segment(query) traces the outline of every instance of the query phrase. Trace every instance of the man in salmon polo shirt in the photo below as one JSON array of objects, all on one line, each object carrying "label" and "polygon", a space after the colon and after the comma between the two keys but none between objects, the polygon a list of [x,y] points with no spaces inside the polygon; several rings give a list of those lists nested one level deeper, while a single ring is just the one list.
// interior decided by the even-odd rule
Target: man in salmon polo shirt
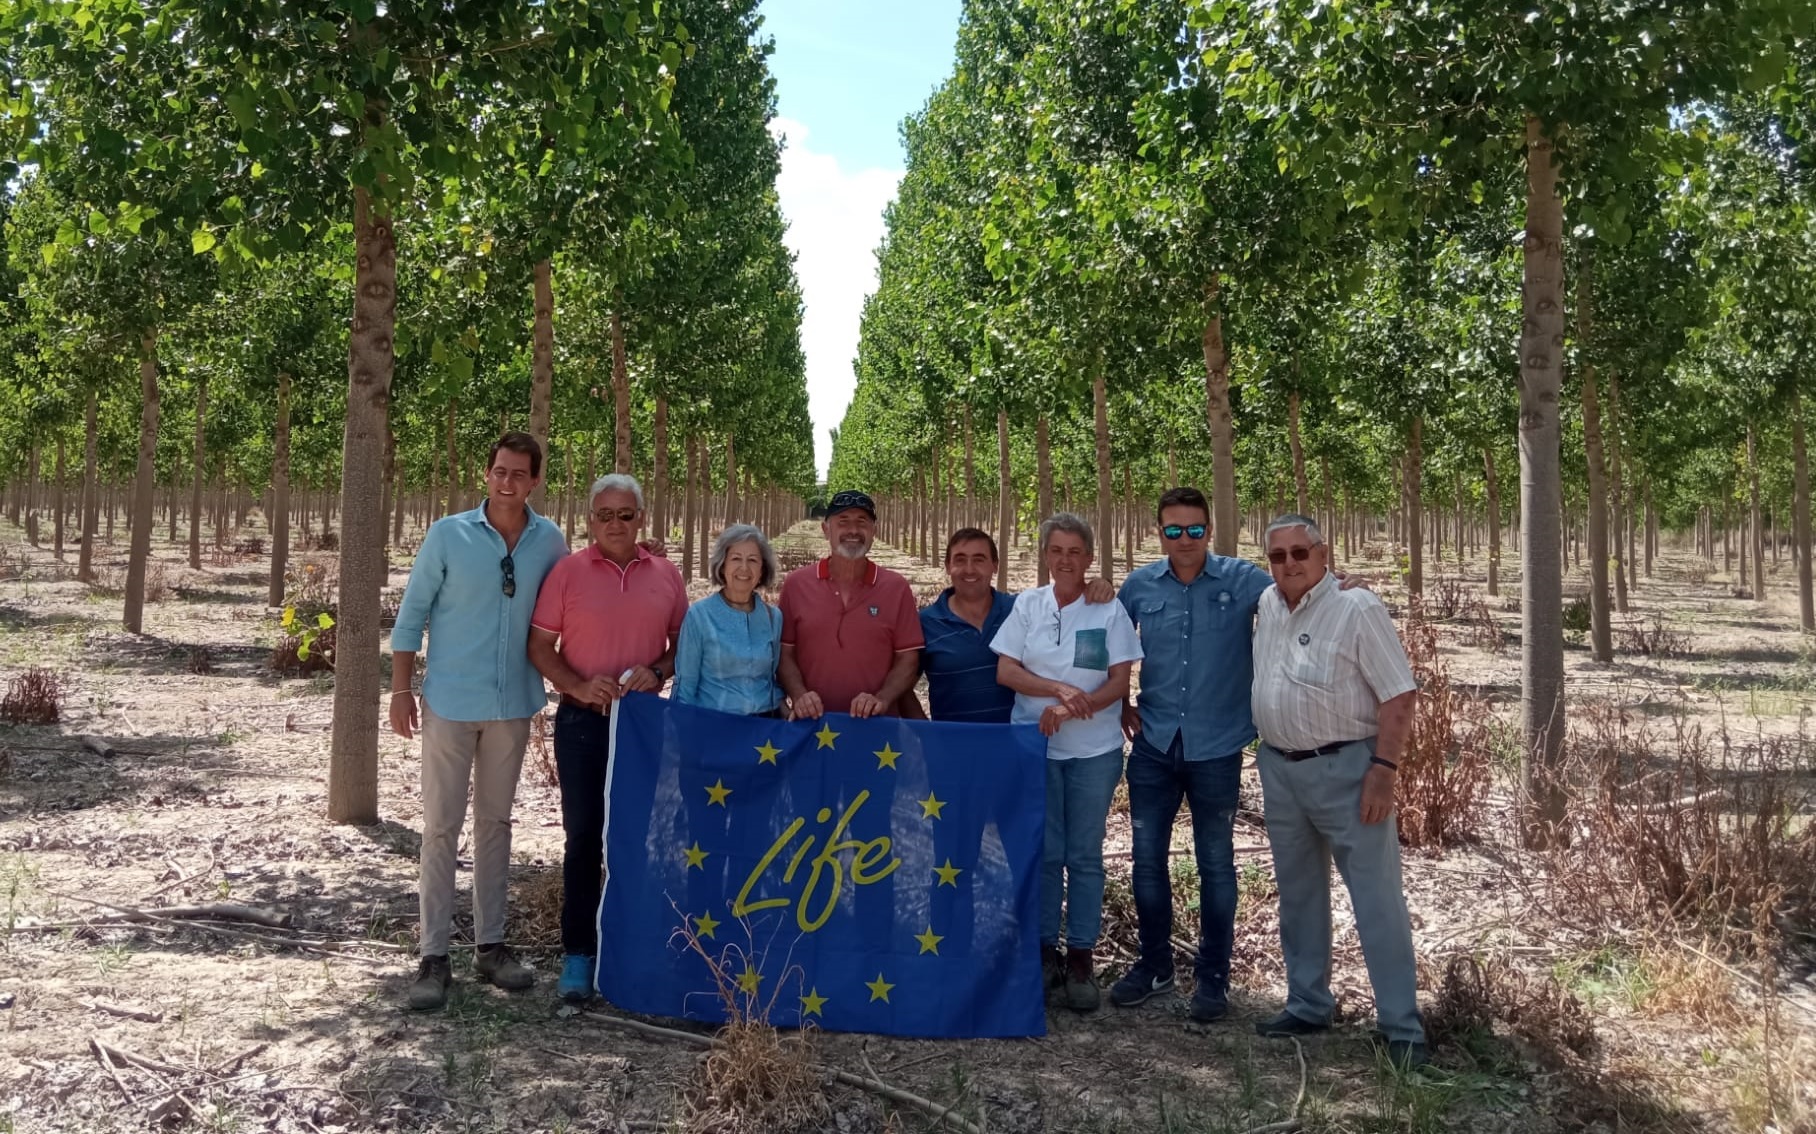
[{"label": "man in salmon polo shirt", "polygon": [[817,718],[828,712],[844,712],[856,717],[894,715],[897,702],[916,681],[923,635],[913,591],[903,575],[876,565],[868,557],[875,535],[876,512],[873,500],[861,491],[842,491],[832,496],[821,528],[829,543],[830,556],[788,574],[778,600],[784,617],[779,674],[794,719]]},{"label": "man in salmon polo shirt", "polygon": [[553,738],[565,833],[562,922],[564,964],[557,991],[564,1000],[584,1001],[593,994],[605,813],[605,787],[610,757],[610,708],[624,692],[658,692],[672,676],[675,645],[688,604],[685,585],[675,565],[638,545],[637,538],[646,518],[642,488],[632,476],[613,473],[593,483],[588,521],[592,544],[556,563],[541,587],[532,617],[528,649],[531,662],[560,694]]}]

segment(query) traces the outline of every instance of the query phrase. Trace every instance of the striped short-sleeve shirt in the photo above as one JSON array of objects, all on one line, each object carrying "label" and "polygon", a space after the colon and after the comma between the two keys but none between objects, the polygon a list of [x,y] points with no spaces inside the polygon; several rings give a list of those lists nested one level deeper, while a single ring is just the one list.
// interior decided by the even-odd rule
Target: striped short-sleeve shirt
[{"label": "striped short-sleeve shirt", "polygon": [[1391,618],[1378,596],[1363,588],[1342,590],[1335,576],[1327,573],[1290,611],[1275,586],[1261,597],[1254,648],[1253,715],[1261,740],[1276,749],[1293,751],[1375,736],[1380,704],[1417,687]]}]

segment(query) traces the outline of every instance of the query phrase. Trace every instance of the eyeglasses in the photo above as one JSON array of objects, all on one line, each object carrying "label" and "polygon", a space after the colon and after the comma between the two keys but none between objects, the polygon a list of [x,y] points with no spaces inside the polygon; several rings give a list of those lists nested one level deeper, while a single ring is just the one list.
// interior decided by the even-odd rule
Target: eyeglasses
[{"label": "eyeglasses", "polygon": [[608,523],[615,519],[621,522],[628,523],[634,522],[640,512],[636,509],[599,509],[592,513],[592,518],[601,523]]},{"label": "eyeglasses", "polygon": [[516,591],[513,556],[508,554],[502,558],[500,563],[503,574],[502,592],[505,598],[513,598]]},{"label": "eyeglasses", "polygon": [[1183,535],[1195,540],[1204,538],[1207,531],[1207,526],[1203,524],[1182,525],[1174,524],[1169,524],[1161,527],[1161,533],[1167,540],[1177,540]]},{"label": "eyeglasses", "polygon": [[1059,645],[1063,636],[1063,625],[1061,612],[1057,607],[1054,611],[1054,642],[1055,646]]},{"label": "eyeglasses", "polygon": [[1309,546],[1297,546],[1290,549],[1275,549],[1268,552],[1267,557],[1270,563],[1277,565],[1286,564],[1289,554],[1295,562],[1303,562],[1310,558],[1313,547]]}]

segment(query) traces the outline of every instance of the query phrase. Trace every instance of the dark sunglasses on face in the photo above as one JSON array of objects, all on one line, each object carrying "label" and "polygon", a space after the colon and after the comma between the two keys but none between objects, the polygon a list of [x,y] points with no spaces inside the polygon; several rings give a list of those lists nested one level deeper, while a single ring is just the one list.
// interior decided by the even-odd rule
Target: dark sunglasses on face
[{"label": "dark sunglasses on face", "polygon": [[1207,526],[1203,524],[1182,525],[1174,524],[1169,524],[1162,527],[1161,532],[1164,538],[1171,540],[1177,540],[1183,535],[1195,540],[1204,538],[1207,531]]},{"label": "dark sunglasses on face", "polygon": [[600,509],[592,513],[593,518],[600,523],[608,523],[615,519],[621,522],[628,523],[633,522],[639,513],[637,509]]},{"label": "dark sunglasses on face", "polygon": [[[1277,565],[1285,564],[1289,554],[1289,549],[1275,549],[1269,551],[1267,556],[1270,563]],[[1297,562],[1304,562],[1309,558],[1313,548],[1305,546],[1298,546],[1290,549],[1291,558]]]},{"label": "dark sunglasses on face", "polygon": [[513,598],[516,590],[514,571],[514,561],[512,556],[508,554],[501,559],[501,568],[503,573],[502,592],[506,598]]}]

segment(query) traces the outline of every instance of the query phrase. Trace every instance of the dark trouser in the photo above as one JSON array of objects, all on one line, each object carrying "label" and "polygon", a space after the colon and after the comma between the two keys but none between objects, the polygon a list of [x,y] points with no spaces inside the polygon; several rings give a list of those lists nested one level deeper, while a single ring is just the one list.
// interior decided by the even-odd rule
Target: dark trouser
[{"label": "dark trouser", "polygon": [[1200,884],[1200,938],[1194,973],[1198,988],[1219,996],[1227,993],[1238,889],[1233,858],[1233,822],[1239,799],[1241,753],[1202,761],[1184,760],[1182,739],[1177,733],[1167,752],[1161,753],[1141,734],[1135,735],[1126,771],[1133,833],[1132,862],[1133,893],[1137,911],[1140,960],[1156,973],[1171,973],[1173,912],[1169,853],[1173,826],[1182,800],[1189,803]]},{"label": "dark trouser", "polygon": [[553,739],[565,835],[561,929],[564,954],[590,956],[597,954],[598,919],[603,863],[603,840],[606,810],[605,789],[610,756],[610,717],[579,706],[562,704],[555,715]]}]

